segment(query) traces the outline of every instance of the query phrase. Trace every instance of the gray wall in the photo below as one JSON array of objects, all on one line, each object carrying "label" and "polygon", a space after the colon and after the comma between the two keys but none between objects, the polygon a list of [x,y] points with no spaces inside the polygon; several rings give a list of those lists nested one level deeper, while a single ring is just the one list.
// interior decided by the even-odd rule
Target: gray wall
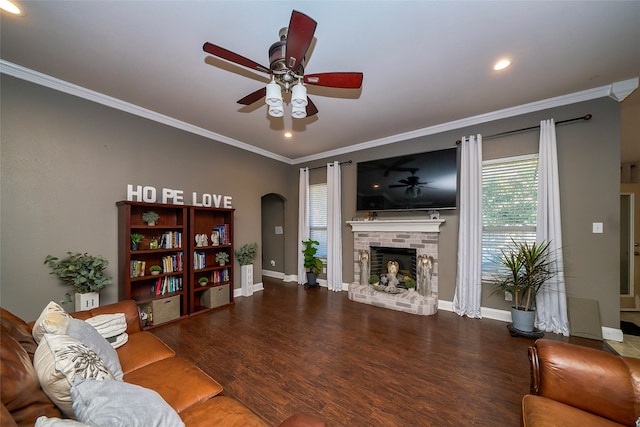
[{"label": "gray wall", "polygon": [[[263,269],[284,274],[285,270],[284,241],[285,241],[284,228],[285,221],[284,214],[284,208],[285,202],[279,195],[273,194],[267,194],[262,199],[262,257]],[[283,227],[283,234],[276,234],[275,227]],[[271,265],[272,260],[276,265]]]},{"label": "gray wall", "polygon": [[[1,109],[1,252],[1,306],[27,319],[34,319],[48,301],[61,299],[68,288],[60,284],[43,262],[46,255],[64,256],[68,250],[105,255],[110,262],[108,270],[116,283],[101,292],[101,304],[117,301],[117,202],[126,199],[126,184],[150,185],[159,189],[164,187],[184,190],[186,204],[191,204],[191,192],[230,195],[235,209],[235,243],[240,244],[257,241],[261,247],[261,196],[270,193],[285,194],[290,166],[170,127],[2,74],[1,79],[2,90]],[[254,265],[254,282],[260,282],[261,260],[259,255]],[[241,282],[236,268],[236,283]]]},{"label": "gray wall", "polygon": [[[41,262],[47,254],[62,256],[68,250],[101,253],[111,261],[110,272],[117,278],[116,201],[125,199],[127,183],[182,189],[188,195],[192,192],[232,195],[236,214],[236,244],[258,241],[261,249],[261,196],[274,192],[284,198],[285,251],[284,275],[295,275],[298,246],[297,225],[298,167],[303,166],[322,166],[328,161],[354,160],[354,165],[343,165],[343,221],[355,217],[356,162],[451,147],[460,136],[478,133],[485,135],[538,124],[540,120],[552,117],[560,120],[590,113],[595,116],[590,122],[560,126],[557,130],[559,150],[565,255],[568,295],[599,300],[603,326],[618,328],[619,222],[620,106],[616,101],[606,98],[534,113],[312,162],[307,165],[288,165],[62,93],[2,75],[1,160],[1,224],[0,302],[2,306],[26,318],[34,318],[49,299],[60,299],[66,290]],[[455,210],[442,213],[446,222],[440,235],[439,290],[441,299],[451,301],[454,294],[457,245],[457,214]],[[537,151],[537,131],[484,141],[485,158],[500,157]],[[343,282],[353,281],[353,236],[346,223],[343,227]],[[508,309],[508,304],[487,289],[481,303],[486,307]],[[102,292],[102,302],[107,303],[117,300],[117,284]],[[604,222],[605,234],[591,234],[591,222]],[[325,169],[312,172],[310,182],[325,182]],[[259,255],[254,270],[254,281],[259,282],[262,263]],[[380,218],[400,215],[380,214]]]}]

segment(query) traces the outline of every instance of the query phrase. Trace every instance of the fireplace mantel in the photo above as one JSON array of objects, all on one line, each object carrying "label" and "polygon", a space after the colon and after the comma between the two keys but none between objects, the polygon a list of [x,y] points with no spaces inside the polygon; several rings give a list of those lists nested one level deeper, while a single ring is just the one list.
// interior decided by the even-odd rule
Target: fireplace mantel
[{"label": "fireplace mantel", "polygon": [[359,221],[346,221],[352,228],[352,232],[426,232],[439,233],[441,224],[446,221],[442,219],[435,220],[425,219],[395,219],[391,220],[381,220]]}]

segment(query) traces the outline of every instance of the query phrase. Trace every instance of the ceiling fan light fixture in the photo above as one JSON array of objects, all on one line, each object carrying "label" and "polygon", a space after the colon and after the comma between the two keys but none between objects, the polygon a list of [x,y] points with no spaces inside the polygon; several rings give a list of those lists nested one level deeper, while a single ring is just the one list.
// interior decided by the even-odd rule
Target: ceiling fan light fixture
[{"label": "ceiling fan light fixture", "polygon": [[267,105],[275,107],[280,107],[282,110],[283,100],[281,88],[273,79],[271,83],[267,84],[266,91],[266,96],[265,101]]},{"label": "ceiling fan light fixture", "polygon": [[292,110],[291,114],[293,118],[299,118],[297,119],[305,118],[307,115],[305,106],[300,106],[292,105]]},{"label": "ceiling fan light fixture", "polygon": [[280,106],[269,106],[269,108],[268,112],[270,116],[275,117],[280,117],[284,116],[284,110],[283,105],[278,105]]},{"label": "ceiling fan light fixture", "polygon": [[307,103],[307,91],[305,86],[301,82],[293,86],[292,91],[292,97],[291,102],[294,107],[306,107]]}]

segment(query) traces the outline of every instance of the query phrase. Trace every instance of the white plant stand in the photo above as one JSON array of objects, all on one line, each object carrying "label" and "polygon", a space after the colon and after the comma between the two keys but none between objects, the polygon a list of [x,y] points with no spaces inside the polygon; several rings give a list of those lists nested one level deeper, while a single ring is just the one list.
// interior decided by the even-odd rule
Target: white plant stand
[{"label": "white plant stand", "polygon": [[253,264],[248,265],[241,265],[241,287],[243,296],[253,296]]}]

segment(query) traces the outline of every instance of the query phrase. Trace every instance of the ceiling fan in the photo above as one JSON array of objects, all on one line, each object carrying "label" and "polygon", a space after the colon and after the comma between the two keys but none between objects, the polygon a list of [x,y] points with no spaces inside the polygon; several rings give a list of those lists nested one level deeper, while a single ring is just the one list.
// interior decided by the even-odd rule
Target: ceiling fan
[{"label": "ceiling fan", "polygon": [[264,66],[229,50],[208,42],[204,43],[203,50],[212,55],[236,64],[270,75],[272,80],[267,86],[252,93],[237,101],[241,105],[249,105],[265,97],[269,108],[269,115],[276,117],[284,116],[282,89],[287,93],[291,92],[292,116],[296,118],[303,118],[317,114],[318,110],[312,101],[307,97],[304,84],[336,88],[357,89],[361,87],[364,74],[357,72],[333,72],[304,75],[305,56],[312,41],[317,24],[312,18],[300,12],[293,10],[288,26],[279,31],[280,40],[272,44],[269,50],[269,67]]},{"label": "ceiling fan", "polygon": [[389,185],[389,188],[399,188],[406,187],[405,194],[415,197],[420,196],[422,191],[421,186],[426,185],[430,182],[421,182],[419,177],[414,174],[420,169],[412,168],[407,170],[411,171],[411,175],[404,179],[400,179],[398,182],[401,184],[393,184]]}]

